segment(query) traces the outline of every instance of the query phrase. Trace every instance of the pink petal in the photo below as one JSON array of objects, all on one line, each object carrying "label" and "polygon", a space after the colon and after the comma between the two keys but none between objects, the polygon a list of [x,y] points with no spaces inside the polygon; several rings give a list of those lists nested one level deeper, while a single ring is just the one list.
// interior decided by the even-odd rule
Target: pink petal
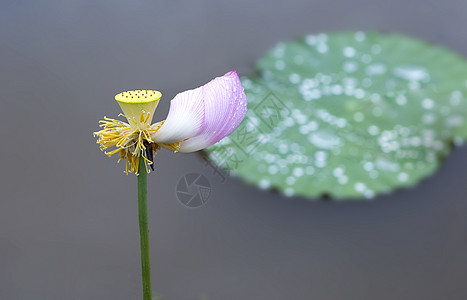
[{"label": "pink petal", "polygon": [[166,120],[159,130],[150,137],[157,143],[169,144],[185,140],[199,132],[203,125],[204,115],[204,105],[202,87],[200,87],[195,89],[182,92],[178,94],[171,100],[169,112]]},{"label": "pink petal", "polygon": [[216,143],[234,131],[244,118],[247,108],[247,102],[245,93],[236,71],[232,71],[222,76],[214,79],[202,87],[204,98],[204,106],[205,110],[204,123],[202,129],[195,135],[180,144],[180,152],[194,152]]},{"label": "pink petal", "polygon": [[200,150],[220,141],[238,127],[245,115],[247,108],[247,102],[245,93],[236,71],[231,71],[221,77],[217,77],[205,85],[194,90],[190,90],[179,94],[171,101],[171,105],[167,119],[158,132],[153,137],[154,141],[158,143],[170,143],[182,141],[179,152],[192,152]]}]

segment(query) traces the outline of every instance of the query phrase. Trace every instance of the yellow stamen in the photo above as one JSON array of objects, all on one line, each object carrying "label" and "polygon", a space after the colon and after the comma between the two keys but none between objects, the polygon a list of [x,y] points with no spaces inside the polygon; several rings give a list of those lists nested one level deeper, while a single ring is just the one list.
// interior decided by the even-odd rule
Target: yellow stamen
[{"label": "yellow stamen", "polygon": [[[117,148],[104,153],[109,157],[115,154],[119,153],[119,161],[123,159],[126,161],[125,166],[125,173],[138,173],[139,163],[139,158],[142,155],[146,162],[152,164],[153,162],[145,157],[144,152],[148,148],[144,145],[151,145],[150,150],[154,152],[153,157],[160,148],[160,146],[152,141],[151,135],[158,131],[164,122],[160,122],[152,125],[148,124],[151,114],[142,110],[137,120],[141,121],[136,123],[135,118],[128,119],[136,125],[134,127],[129,124],[122,121],[104,117],[104,120],[99,121],[101,130],[93,134],[98,137],[97,142],[100,146],[101,151],[113,147]],[[148,170],[146,165],[146,172]]]},{"label": "yellow stamen", "polygon": [[179,151],[181,142],[175,142],[177,143],[165,144],[160,145],[164,147],[175,152],[178,152]]}]

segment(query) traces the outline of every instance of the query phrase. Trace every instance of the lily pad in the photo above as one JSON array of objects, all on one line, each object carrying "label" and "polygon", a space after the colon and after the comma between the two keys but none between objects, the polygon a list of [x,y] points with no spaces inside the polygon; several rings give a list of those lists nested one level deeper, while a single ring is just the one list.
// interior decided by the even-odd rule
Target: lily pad
[{"label": "lily pad", "polygon": [[247,95],[249,109],[244,121],[232,135],[207,150],[210,159],[233,174],[264,189],[276,189],[288,196],[298,195],[315,199],[324,195],[339,199],[365,199],[403,187],[412,186],[435,171],[439,166],[441,159],[449,153],[452,144],[460,144],[467,138],[467,62],[460,56],[444,48],[397,34],[384,35],[372,32],[343,32],[327,34],[309,35],[295,41],[280,43],[257,62],[257,74],[241,78]]}]

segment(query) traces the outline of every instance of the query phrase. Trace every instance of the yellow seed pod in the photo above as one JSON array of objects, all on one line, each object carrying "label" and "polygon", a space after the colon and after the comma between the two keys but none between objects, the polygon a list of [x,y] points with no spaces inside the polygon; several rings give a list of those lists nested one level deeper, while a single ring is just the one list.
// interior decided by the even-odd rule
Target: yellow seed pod
[{"label": "yellow seed pod", "polygon": [[121,108],[131,127],[145,128],[151,124],[154,113],[159,103],[160,99],[162,95],[159,91],[153,90],[133,90],[116,94],[115,99]]}]

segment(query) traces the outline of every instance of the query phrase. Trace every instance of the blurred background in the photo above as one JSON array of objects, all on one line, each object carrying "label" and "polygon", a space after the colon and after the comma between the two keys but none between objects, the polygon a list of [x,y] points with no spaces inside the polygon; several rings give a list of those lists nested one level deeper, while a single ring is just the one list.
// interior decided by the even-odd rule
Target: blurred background
[{"label": "blurred background", "polygon": [[[456,0],[371,0],[210,1],[56,1],[2,0],[0,4],[0,154],[2,171],[0,177],[0,299],[140,299],[142,294],[135,176],[123,174],[124,166],[100,152],[92,135],[103,116],[114,117],[121,111],[113,98],[116,93],[129,89],[158,89],[164,94],[154,120],[164,119],[169,107],[169,102],[178,92],[196,87],[232,69],[245,76],[250,73],[255,60],[280,40],[289,40],[303,34],[348,29],[398,32],[445,46],[467,57],[466,19],[467,2]],[[228,176],[224,181],[209,168],[199,154],[175,154],[160,150],[156,160],[156,171],[149,176],[149,211],[153,290],[168,299],[216,300],[228,299],[467,299],[467,159],[467,147],[454,150],[437,173],[414,188],[401,190],[369,201],[349,203],[313,202],[263,191]],[[176,198],[176,183],[187,173],[199,173],[206,177],[212,189],[209,201],[200,208],[186,208]]]}]

